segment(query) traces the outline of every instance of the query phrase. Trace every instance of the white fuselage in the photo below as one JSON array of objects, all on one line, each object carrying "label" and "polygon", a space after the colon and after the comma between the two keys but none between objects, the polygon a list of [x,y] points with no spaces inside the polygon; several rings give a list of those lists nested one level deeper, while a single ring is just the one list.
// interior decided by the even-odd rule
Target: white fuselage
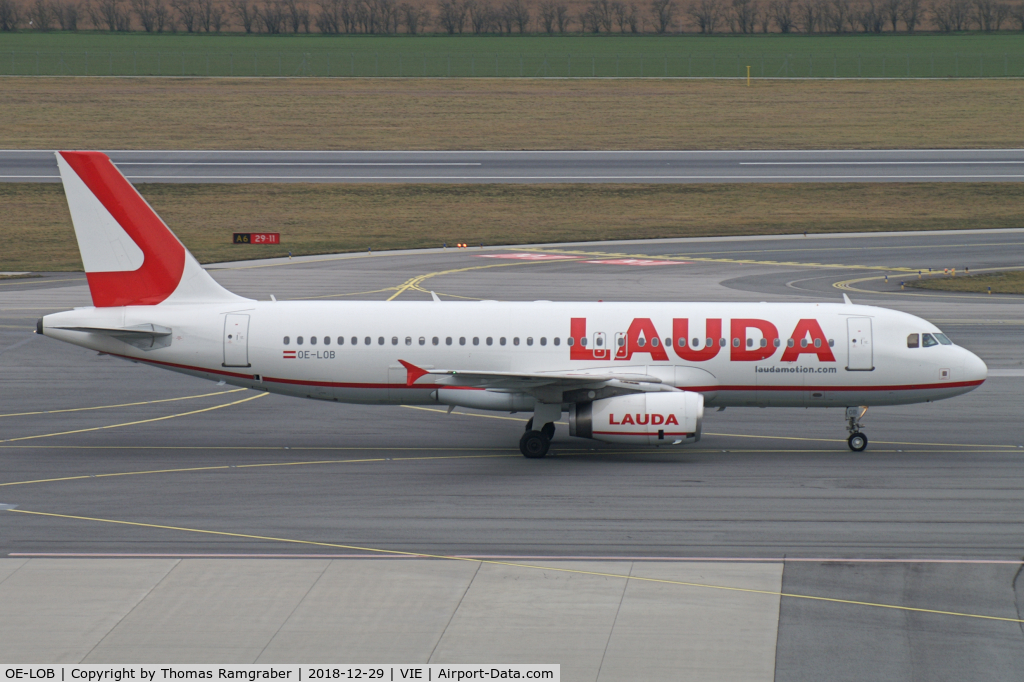
[{"label": "white fuselage", "polygon": [[[46,316],[42,322],[45,335],[114,355],[218,381],[281,394],[352,403],[401,404],[442,402],[488,407],[466,394],[466,400],[440,399],[430,376],[409,385],[407,371],[400,360],[425,369],[528,373],[590,370],[659,377],[665,385],[702,393],[708,406],[811,407],[889,405],[939,400],[968,392],[984,381],[988,369],[973,353],[954,345],[908,348],[908,335],[940,333],[933,324],[909,314],[863,305],[788,303],[356,302],[269,302],[241,300],[222,303],[86,308]],[[69,328],[129,328],[154,324],[171,332],[158,343],[133,343],[114,336]]]}]

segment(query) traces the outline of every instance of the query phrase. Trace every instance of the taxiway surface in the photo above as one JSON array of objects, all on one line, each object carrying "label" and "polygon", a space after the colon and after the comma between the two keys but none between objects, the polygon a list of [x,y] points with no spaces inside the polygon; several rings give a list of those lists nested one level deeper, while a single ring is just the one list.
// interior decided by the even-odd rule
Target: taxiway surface
[{"label": "taxiway surface", "polygon": [[[892,678],[949,676],[1011,679],[1024,665],[1024,585],[1018,577],[1024,552],[1022,398],[1024,391],[1024,298],[902,290],[899,283],[931,270],[1019,267],[1024,230],[704,239],[329,256],[213,266],[212,275],[234,292],[260,299],[430,299],[430,290],[451,301],[476,298],[586,300],[837,301],[847,292],[855,301],[905,310],[933,321],[955,341],[980,355],[990,365],[990,380],[971,394],[940,403],[872,409],[867,418],[868,452],[849,452],[840,411],[737,409],[707,415],[703,441],[682,451],[631,450],[569,438],[561,426],[548,459],[526,461],[515,448],[526,417],[428,408],[351,406],[267,396],[120,361],[31,334],[36,317],[90,302],[82,274],[55,273],[32,279],[0,280],[0,366],[5,380],[0,402],[0,504],[17,507],[0,513],[0,554],[30,563],[64,556],[161,558],[274,557],[407,561],[397,552],[509,562],[514,567],[594,564],[622,578],[651,563],[680,565],[702,559],[703,582],[725,581],[723,565],[781,566],[757,579],[778,592],[776,656],[759,668],[761,679]],[[676,578],[677,598],[688,600],[695,588]],[[11,580],[0,574],[0,604]],[[599,679],[599,670],[564,679]]]},{"label": "taxiway surface", "polygon": [[[829,150],[811,151],[505,151],[491,152],[386,151],[318,152],[296,151],[107,151],[120,170],[133,182],[192,183],[245,182],[309,182],[606,183],[801,182],[1024,182],[1024,149],[1005,150]],[[52,150],[1,150],[0,155],[0,182],[58,182],[59,176]]]}]

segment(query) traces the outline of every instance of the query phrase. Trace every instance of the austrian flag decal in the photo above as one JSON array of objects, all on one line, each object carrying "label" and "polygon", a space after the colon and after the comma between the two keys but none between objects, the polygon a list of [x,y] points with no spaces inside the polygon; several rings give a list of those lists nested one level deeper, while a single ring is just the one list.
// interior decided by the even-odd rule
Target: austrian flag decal
[{"label": "austrian flag decal", "polygon": [[292,350],[284,350],[283,353],[283,359],[295,359],[296,357],[296,351]]}]

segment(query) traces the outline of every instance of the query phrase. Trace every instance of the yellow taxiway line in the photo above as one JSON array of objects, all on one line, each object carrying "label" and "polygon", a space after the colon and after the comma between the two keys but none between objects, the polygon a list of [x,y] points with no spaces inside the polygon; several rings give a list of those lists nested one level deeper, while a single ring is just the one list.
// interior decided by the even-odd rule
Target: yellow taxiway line
[{"label": "yellow taxiway line", "polygon": [[[363,552],[370,554],[469,562],[484,565],[492,565],[523,569],[612,578],[632,581],[779,597],[926,614],[1014,623],[1024,623],[1024,619],[900,605],[776,591],[636,576],[631,575],[516,562],[439,554],[412,552],[324,542],[182,527],[17,509],[7,509],[12,513],[128,526],[263,541],[314,546]],[[778,563],[778,560],[766,560],[766,563]]]}]

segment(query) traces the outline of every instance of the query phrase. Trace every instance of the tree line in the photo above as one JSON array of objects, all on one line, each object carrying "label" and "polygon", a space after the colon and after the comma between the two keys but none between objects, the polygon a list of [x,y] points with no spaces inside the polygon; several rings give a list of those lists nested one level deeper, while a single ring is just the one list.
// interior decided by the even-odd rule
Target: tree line
[{"label": "tree line", "polygon": [[942,32],[1024,30],[1024,0],[650,0],[639,2],[619,0],[587,0],[570,3],[560,0],[422,0],[415,2],[396,0],[0,0],[0,31],[31,30],[76,30],[212,33],[241,30],[246,33],[407,34],[438,33],[451,35],[522,34],[673,34],[691,32],[706,34],[800,33],[825,34],[937,31]]}]

